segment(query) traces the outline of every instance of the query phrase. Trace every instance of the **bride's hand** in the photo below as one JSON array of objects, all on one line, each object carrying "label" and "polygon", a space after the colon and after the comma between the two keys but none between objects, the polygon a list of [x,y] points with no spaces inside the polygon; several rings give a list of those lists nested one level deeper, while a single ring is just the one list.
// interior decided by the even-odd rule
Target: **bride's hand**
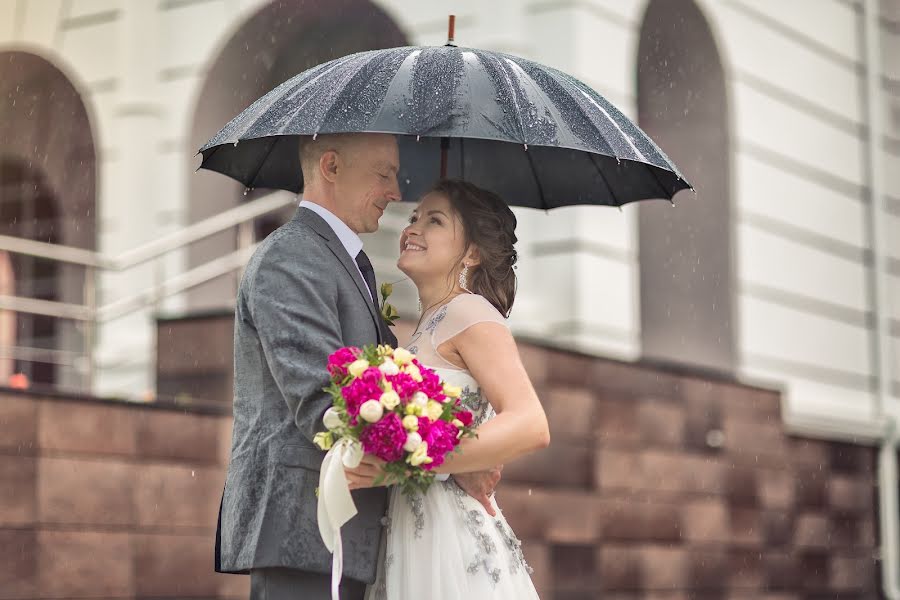
[{"label": "bride's hand", "polygon": [[357,467],[352,469],[344,467],[345,476],[350,490],[358,489],[376,487],[375,482],[380,476],[382,480],[378,482],[377,486],[386,486],[392,483],[384,472],[383,467],[387,462],[371,454],[365,454]]},{"label": "bride's hand", "polygon": [[500,482],[503,465],[499,465],[487,471],[454,474],[453,477],[457,484],[468,494],[484,506],[486,511],[490,516],[495,517],[496,513],[492,505],[491,501],[496,485]]}]

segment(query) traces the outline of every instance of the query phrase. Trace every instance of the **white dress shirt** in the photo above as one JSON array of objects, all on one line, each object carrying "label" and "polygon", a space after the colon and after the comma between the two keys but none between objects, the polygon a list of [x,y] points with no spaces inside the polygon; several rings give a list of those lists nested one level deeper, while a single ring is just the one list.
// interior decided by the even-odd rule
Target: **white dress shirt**
[{"label": "white dress shirt", "polygon": [[[356,257],[363,248],[363,243],[359,236],[340,219],[327,209],[313,202],[306,200],[299,202],[299,207],[311,210],[324,219],[338,237],[347,252],[353,260],[362,281],[366,281],[356,261]],[[370,298],[373,292],[369,290]]]}]

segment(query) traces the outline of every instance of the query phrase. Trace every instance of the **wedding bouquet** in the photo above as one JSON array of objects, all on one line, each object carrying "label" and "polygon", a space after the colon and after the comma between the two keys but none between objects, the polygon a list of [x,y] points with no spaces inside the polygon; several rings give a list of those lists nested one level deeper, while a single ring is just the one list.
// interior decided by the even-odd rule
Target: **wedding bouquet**
[{"label": "wedding bouquet", "polygon": [[[442,381],[435,372],[420,364],[413,354],[403,348],[394,349],[386,345],[367,345],[362,348],[344,347],[333,353],[327,361],[332,383],[325,389],[333,397],[333,405],[324,413],[323,421],[328,431],[316,434],[314,441],[322,450],[330,450],[337,444],[344,444],[343,465],[352,468],[358,465],[364,453],[372,454],[386,461],[385,476],[393,483],[401,486],[404,493],[426,490],[434,480],[432,469],[442,464],[449,453],[456,450],[462,437],[476,437],[472,424],[473,414],[462,407],[459,399],[462,390]],[[380,477],[376,484],[383,483],[384,479]]]}]

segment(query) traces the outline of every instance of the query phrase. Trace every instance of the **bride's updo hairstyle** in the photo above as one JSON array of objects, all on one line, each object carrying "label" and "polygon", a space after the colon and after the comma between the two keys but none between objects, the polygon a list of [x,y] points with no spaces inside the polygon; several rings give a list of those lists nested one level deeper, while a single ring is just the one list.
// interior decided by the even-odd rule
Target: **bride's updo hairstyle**
[{"label": "bride's updo hairstyle", "polygon": [[517,260],[515,227],[517,223],[515,215],[498,195],[461,180],[444,179],[438,182],[428,193],[440,193],[448,198],[453,209],[462,221],[465,250],[459,261],[460,269],[467,249],[472,244],[479,250],[480,263],[476,266],[470,266],[467,278],[469,290],[484,297],[505,316],[509,316],[515,298],[517,282],[514,267]]}]

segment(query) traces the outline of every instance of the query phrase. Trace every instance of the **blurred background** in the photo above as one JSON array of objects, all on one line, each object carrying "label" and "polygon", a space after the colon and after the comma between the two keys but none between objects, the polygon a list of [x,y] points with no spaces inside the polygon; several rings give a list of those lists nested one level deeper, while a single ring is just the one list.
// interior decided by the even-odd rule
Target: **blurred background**
[{"label": "blurred background", "polygon": [[[510,320],[525,362],[551,420],[551,447],[506,468],[497,497],[523,544],[542,598],[899,598],[897,418],[900,413],[900,0],[508,0],[431,3],[412,0],[0,0],[0,385],[0,587],[0,598],[235,598],[247,596],[248,578],[212,573],[213,534],[231,436],[232,308],[241,270],[255,244],[294,213],[297,197],[253,189],[198,167],[197,149],[254,99],[307,67],[362,49],[445,43],[449,10],[457,15],[456,43],[515,54],[567,71],[600,92],[652,136],[696,187],[674,198],[614,208],[518,209],[519,292]],[[412,205],[394,205],[365,243],[380,280],[394,282],[401,342],[416,318],[414,288],[395,267],[399,235]]]}]

